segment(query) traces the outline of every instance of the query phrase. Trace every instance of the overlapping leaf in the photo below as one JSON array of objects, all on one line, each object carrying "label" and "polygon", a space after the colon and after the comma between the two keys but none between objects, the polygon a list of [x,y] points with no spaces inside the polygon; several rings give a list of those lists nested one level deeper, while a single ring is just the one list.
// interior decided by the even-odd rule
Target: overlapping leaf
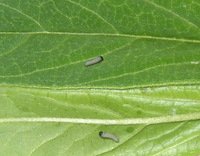
[{"label": "overlapping leaf", "polygon": [[[29,0],[25,1],[15,0],[0,0],[0,116],[0,155],[110,155],[198,155],[200,151],[200,128],[199,124],[200,114],[200,91],[199,87],[200,79],[200,16],[199,12],[200,6],[198,0],[186,1],[173,0],[169,1],[149,0],[109,1],[63,0]],[[119,144],[99,138],[98,132],[103,130],[116,134],[120,139]],[[83,62],[100,55],[104,57],[104,62],[90,67],[85,67]]]}]

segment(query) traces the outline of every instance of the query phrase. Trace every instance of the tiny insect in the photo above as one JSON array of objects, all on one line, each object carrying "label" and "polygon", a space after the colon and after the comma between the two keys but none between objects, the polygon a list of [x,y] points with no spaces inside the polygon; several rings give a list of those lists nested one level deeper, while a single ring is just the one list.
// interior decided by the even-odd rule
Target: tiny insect
[{"label": "tiny insect", "polygon": [[97,57],[89,60],[85,62],[85,66],[89,66],[99,63],[103,61],[103,57],[101,56],[97,56]]},{"label": "tiny insect", "polygon": [[100,137],[104,139],[110,139],[117,143],[119,142],[119,138],[113,134],[101,131],[100,130],[99,135]]}]

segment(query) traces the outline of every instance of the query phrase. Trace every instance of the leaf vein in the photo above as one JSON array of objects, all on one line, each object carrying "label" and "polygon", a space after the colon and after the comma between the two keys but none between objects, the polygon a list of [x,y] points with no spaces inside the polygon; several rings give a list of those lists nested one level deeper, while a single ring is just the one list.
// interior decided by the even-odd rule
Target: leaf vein
[{"label": "leaf vein", "polygon": [[149,4],[153,5],[155,7],[167,12],[178,18],[192,26],[198,29],[200,28],[198,26],[187,19],[174,12],[173,11],[162,6],[158,4],[148,0],[143,0]]},{"label": "leaf vein", "polygon": [[106,20],[106,19],[96,12],[86,7],[81,4],[74,1],[69,0],[65,0],[67,1],[77,6],[78,6],[83,9],[91,13],[96,16],[100,19],[105,23],[109,25],[117,34],[118,32],[118,30],[114,27],[115,26]]},{"label": "leaf vein", "polygon": [[[22,74],[10,75],[6,76],[0,75],[0,77],[4,78],[13,77],[21,77],[34,74],[34,73],[38,73],[39,72],[51,70],[58,69],[64,67],[65,67],[76,64],[86,61],[87,60],[78,60],[80,61],[71,62],[73,63],[68,63],[52,67],[40,69],[29,72]],[[128,42],[127,44],[121,46],[114,49],[110,51],[107,51],[105,54],[104,52],[104,56],[114,52],[122,49],[130,45],[131,43],[132,42]]]},{"label": "leaf vein", "polygon": [[0,5],[11,10],[13,10],[24,16],[33,22],[37,25],[44,31],[46,30],[43,28],[43,27],[37,20],[30,16],[19,10],[15,8],[10,6],[3,3],[0,3]]},{"label": "leaf vein", "polygon": [[174,66],[176,66],[186,64],[191,64],[191,62],[182,62],[180,63],[175,63],[161,64],[146,68],[145,68],[141,70],[139,70],[135,72],[131,72],[125,73],[118,75],[113,76],[100,79],[95,79],[97,80],[89,81],[84,83],[80,83],[77,85],[89,84],[95,82],[99,82],[101,81],[114,79],[119,78],[126,76],[132,75],[136,75],[140,73],[141,73],[154,69],[161,67]]},{"label": "leaf vein", "polygon": [[173,117],[172,115],[166,116],[155,117],[143,118],[135,118],[117,119],[95,119],[71,118],[67,118],[49,117],[26,117],[8,118],[0,118],[0,123],[20,123],[20,122],[24,123],[28,122],[37,123],[41,122],[42,123],[64,123],[89,124],[108,125],[125,125],[144,124],[156,124],[174,122],[178,122],[192,120],[199,120],[200,118],[200,113],[191,113],[187,114],[175,115]]},{"label": "leaf vein", "polygon": [[200,42],[200,40],[190,39],[184,38],[168,37],[162,36],[164,37],[156,36],[145,35],[127,34],[122,34],[104,33],[91,33],[73,32],[56,32],[40,31],[36,31],[34,32],[0,32],[1,35],[63,35],[80,36],[96,36],[113,37],[120,37],[131,38],[151,40],[156,40],[171,41],[187,43],[195,43],[199,44]]}]

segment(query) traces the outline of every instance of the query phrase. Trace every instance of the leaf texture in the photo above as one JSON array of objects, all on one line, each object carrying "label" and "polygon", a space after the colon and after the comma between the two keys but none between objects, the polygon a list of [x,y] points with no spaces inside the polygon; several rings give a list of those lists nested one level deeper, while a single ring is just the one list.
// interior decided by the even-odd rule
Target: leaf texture
[{"label": "leaf texture", "polygon": [[[0,0],[0,116],[0,155],[20,156],[59,155],[84,155],[109,155],[148,156],[165,155],[196,156],[200,154],[200,86],[200,4],[198,0],[187,1],[179,0],[162,1],[158,0],[99,0],[95,1],[89,0]],[[120,139],[119,143],[103,139],[98,136],[99,131],[105,131],[117,135]],[[86,61],[101,55],[104,59],[103,62],[87,67],[83,66]]]}]

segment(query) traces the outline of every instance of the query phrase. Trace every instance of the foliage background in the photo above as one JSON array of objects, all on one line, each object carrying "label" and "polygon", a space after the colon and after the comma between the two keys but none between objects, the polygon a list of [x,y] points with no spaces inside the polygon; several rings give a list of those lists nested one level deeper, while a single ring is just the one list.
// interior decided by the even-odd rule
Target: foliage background
[{"label": "foliage background", "polygon": [[[179,155],[196,156],[200,154],[200,71],[200,19],[200,4],[198,0],[170,0],[166,1],[156,0],[72,0],[0,0],[0,109],[0,155],[20,156],[27,155],[122,155]],[[101,130],[116,134],[121,139],[119,144],[99,138],[97,133]],[[104,61],[100,64],[86,68],[83,62],[100,55],[104,56]]]}]

